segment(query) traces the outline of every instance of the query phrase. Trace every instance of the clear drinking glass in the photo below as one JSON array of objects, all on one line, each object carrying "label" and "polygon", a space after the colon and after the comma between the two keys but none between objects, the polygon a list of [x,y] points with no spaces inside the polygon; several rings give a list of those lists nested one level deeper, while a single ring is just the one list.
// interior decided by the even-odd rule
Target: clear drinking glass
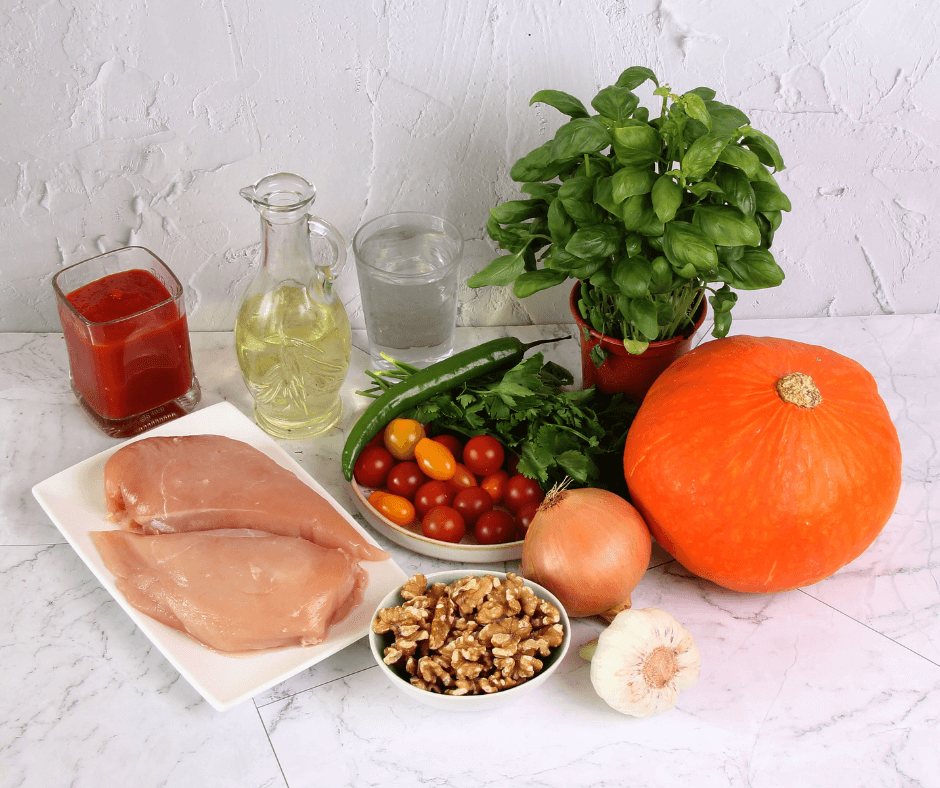
[{"label": "clear drinking glass", "polygon": [[52,279],[69,359],[71,387],[81,405],[101,430],[113,437],[131,437],[194,410],[202,394],[193,370],[183,288],[176,276],[155,254],[141,247],[128,247],[109,252],[65,268]]},{"label": "clear drinking glass", "polygon": [[417,212],[400,212],[382,216],[363,225],[352,240],[372,363],[377,368],[387,368],[391,365],[381,358],[382,352],[399,361],[422,367],[447,357],[453,352],[456,319],[458,275],[464,240],[455,226],[444,218]]}]

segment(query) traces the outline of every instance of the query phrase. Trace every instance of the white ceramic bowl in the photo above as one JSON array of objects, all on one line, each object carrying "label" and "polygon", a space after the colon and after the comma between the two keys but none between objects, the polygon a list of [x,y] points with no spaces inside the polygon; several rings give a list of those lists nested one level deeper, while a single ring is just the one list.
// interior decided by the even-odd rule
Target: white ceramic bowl
[{"label": "white ceramic bowl", "polygon": [[[554,595],[538,584],[524,579],[525,585],[532,589],[539,597],[548,601],[559,609],[564,630],[563,642],[548,657],[543,659],[543,668],[535,677],[514,687],[491,694],[456,696],[433,693],[416,687],[409,682],[409,677],[403,670],[391,667],[383,661],[385,647],[393,642],[391,633],[380,635],[370,629],[369,636],[370,647],[380,669],[397,689],[409,698],[433,707],[448,711],[480,711],[489,710],[517,700],[544,684],[559,665],[567,652],[571,641],[571,626],[569,618],[562,604]],[[505,580],[507,573],[494,571],[459,569],[427,574],[428,586],[437,582],[448,584],[471,575],[479,576],[492,575]],[[374,619],[382,609],[399,605],[403,603],[399,587],[388,594],[382,601],[375,612]]]},{"label": "white ceramic bowl", "polygon": [[361,487],[353,478],[351,485],[356,505],[363,517],[381,533],[395,543],[417,553],[442,560],[489,564],[521,559],[523,544],[522,540],[492,545],[483,545],[473,541],[471,536],[467,536],[459,543],[449,543],[424,536],[417,521],[409,526],[400,526],[387,519],[369,504],[368,499],[371,489]]}]

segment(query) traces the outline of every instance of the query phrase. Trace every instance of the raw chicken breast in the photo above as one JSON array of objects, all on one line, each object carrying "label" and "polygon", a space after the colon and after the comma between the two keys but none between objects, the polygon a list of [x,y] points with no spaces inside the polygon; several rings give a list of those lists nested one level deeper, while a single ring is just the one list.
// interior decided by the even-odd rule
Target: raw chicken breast
[{"label": "raw chicken breast", "polygon": [[323,548],[301,538],[278,536],[249,529],[224,529],[212,531],[145,536],[117,530],[92,532],[91,536],[108,569],[117,577],[117,586],[134,608],[220,652],[241,652],[318,643],[324,640],[330,627],[360,602],[368,579],[356,560],[341,550]]},{"label": "raw chicken breast", "polygon": [[195,435],[191,436],[146,438],[127,445],[111,456],[105,465],[104,480],[108,518],[125,529],[144,534],[159,534],[229,528],[252,528],[283,536],[302,537],[323,547],[344,549],[360,560],[377,561],[388,559],[388,553],[370,543],[317,492],[265,454],[243,442],[216,435]]}]

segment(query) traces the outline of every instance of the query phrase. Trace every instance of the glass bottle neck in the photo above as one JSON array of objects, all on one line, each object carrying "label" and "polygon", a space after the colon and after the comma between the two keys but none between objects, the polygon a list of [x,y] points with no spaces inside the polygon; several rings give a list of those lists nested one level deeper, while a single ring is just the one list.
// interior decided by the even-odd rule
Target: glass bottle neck
[{"label": "glass bottle neck", "polygon": [[307,230],[306,213],[296,219],[288,222],[273,222],[264,216],[261,216],[263,252],[262,264],[270,275],[280,280],[293,279],[304,283],[316,274]]}]

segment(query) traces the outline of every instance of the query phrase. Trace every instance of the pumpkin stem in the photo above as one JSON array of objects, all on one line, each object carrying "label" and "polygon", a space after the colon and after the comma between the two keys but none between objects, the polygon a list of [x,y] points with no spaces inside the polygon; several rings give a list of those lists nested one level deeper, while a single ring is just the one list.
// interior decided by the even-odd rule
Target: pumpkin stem
[{"label": "pumpkin stem", "polygon": [[805,373],[793,372],[779,379],[776,384],[776,391],[783,401],[801,408],[808,409],[814,408],[821,403],[822,397],[812,378]]}]

